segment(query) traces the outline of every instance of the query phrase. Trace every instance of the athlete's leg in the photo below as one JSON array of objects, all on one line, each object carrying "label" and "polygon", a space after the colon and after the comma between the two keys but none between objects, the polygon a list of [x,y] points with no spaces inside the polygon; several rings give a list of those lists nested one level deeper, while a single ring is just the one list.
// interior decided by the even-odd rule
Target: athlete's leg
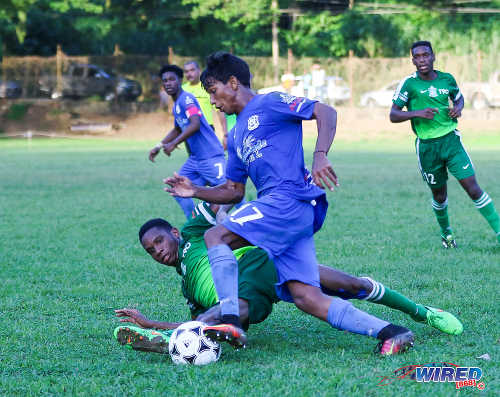
[{"label": "athlete's leg", "polygon": [[[194,184],[199,184],[201,181],[195,161],[190,158],[188,158],[177,174],[188,177]],[[181,208],[187,219],[191,219],[191,215],[193,210],[195,206],[194,202],[192,198],[186,198],[174,196],[175,199]]]},{"label": "athlete's leg", "polygon": [[[221,309],[220,304],[217,304],[198,316],[195,320],[203,322],[210,325],[220,324],[222,322]],[[240,320],[242,324],[247,324],[249,319],[249,306],[247,301],[241,298],[238,300],[239,304],[239,308]]]},{"label": "athlete's leg", "polygon": [[[452,230],[450,226],[448,214],[447,210],[448,206],[447,191],[447,185],[445,182],[442,186],[435,188],[431,187],[432,196],[432,207],[437,220],[440,226],[441,230],[441,234],[443,245],[447,245],[445,248],[448,248],[448,246],[454,247],[455,245],[453,237],[449,238],[447,237],[452,235]],[[448,244],[448,239],[451,242]]]},{"label": "athlete's leg", "polygon": [[[412,346],[413,342],[413,336],[410,330],[403,327],[397,326],[373,316],[354,307],[350,302],[337,298],[332,298],[322,294],[320,288],[295,281],[289,281],[287,284],[288,289],[294,300],[295,305],[301,310],[318,318],[329,323],[334,328],[377,338],[385,342],[392,340],[389,344],[396,343],[395,349],[387,354],[392,354]],[[383,355],[388,353],[380,351]]]},{"label": "athlete's leg", "polygon": [[331,296],[337,296],[343,299],[360,299],[383,305],[410,315],[415,321],[424,322],[438,329],[443,332],[451,334],[460,334],[463,329],[462,325],[458,319],[450,313],[438,309],[428,308],[420,304],[416,303],[402,294],[387,287],[381,283],[368,277],[356,277],[332,268],[323,265],[319,265],[319,272],[322,292]]},{"label": "athlete's leg", "polygon": [[472,176],[459,180],[460,184],[474,202],[474,204],[481,214],[487,221],[495,233],[499,242],[500,242],[500,218],[489,195],[480,188],[474,174]]},{"label": "athlete's leg", "polygon": [[220,302],[221,310],[222,322],[235,325],[241,329],[241,323],[239,319],[238,290],[238,266],[236,258],[231,250],[239,248],[250,244],[240,236],[230,231],[222,225],[218,225],[206,231],[204,236],[213,279]]}]

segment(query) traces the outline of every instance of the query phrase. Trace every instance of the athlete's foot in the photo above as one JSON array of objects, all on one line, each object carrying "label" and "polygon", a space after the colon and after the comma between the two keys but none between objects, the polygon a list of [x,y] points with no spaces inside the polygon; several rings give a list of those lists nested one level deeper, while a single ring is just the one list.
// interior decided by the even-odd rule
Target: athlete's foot
[{"label": "athlete's foot", "polygon": [[204,327],[203,332],[209,339],[220,342],[227,342],[236,349],[245,348],[247,343],[247,337],[244,331],[240,328],[234,325],[230,324],[219,324],[217,325],[208,325]]},{"label": "athlete's foot", "polygon": [[120,344],[132,349],[142,351],[168,354],[168,343],[170,335],[173,331],[159,331],[150,329],[146,329],[134,326],[119,326],[114,331],[114,336]]},{"label": "athlete's foot", "polygon": [[441,240],[443,248],[447,249],[450,248],[457,248],[457,245],[453,235],[449,234],[447,235],[441,235]]},{"label": "athlete's foot", "polygon": [[426,306],[425,307],[427,310],[425,323],[445,333],[453,335],[460,335],[463,331],[463,326],[461,322],[452,314],[443,310]]},{"label": "athlete's foot", "polygon": [[414,337],[413,333],[409,330],[400,326],[401,332],[386,339],[380,341],[375,348],[375,353],[378,353],[383,356],[388,356],[402,353],[413,347],[414,343]]}]

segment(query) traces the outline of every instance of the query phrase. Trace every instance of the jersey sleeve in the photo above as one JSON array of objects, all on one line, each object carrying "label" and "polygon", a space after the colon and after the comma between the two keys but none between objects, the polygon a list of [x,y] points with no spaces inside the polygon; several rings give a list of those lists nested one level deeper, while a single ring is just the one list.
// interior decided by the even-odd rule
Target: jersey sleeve
[{"label": "jersey sleeve", "polygon": [[188,119],[193,116],[196,115],[201,117],[202,113],[201,108],[196,99],[192,94],[187,93],[185,97],[183,105],[186,118],[188,118]]},{"label": "jersey sleeve", "polygon": [[454,102],[458,100],[459,100],[462,95],[457,83],[454,77],[450,74],[449,77],[449,87],[450,85],[449,91],[449,95],[452,101]]},{"label": "jersey sleeve", "polygon": [[279,114],[284,118],[288,118],[300,120],[310,120],[312,117],[314,106],[317,101],[301,97],[296,97],[289,94],[277,92],[274,92],[267,95],[263,105],[270,110]]},{"label": "jersey sleeve", "polygon": [[228,134],[228,159],[226,167],[226,178],[234,182],[245,184],[248,178],[248,174],[243,162],[242,162],[235,149],[234,136],[231,129],[231,133]]},{"label": "jersey sleeve", "polygon": [[398,85],[393,96],[393,103],[401,108],[402,108],[408,105],[408,98],[409,100],[408,94],[409,90],[408,89],[409,82],[407,77],[406,79],[402,80]]},{"label": "jersey sleeve", "polygon": [[206,230],[216,225],[216,217],[215,213],[211,210],[209,204],[205,202],[201,202],[196,205],[192,213],[192,218],[182,227],[181,234],[184,240],[189,240],[190,238],[203,236]]}]

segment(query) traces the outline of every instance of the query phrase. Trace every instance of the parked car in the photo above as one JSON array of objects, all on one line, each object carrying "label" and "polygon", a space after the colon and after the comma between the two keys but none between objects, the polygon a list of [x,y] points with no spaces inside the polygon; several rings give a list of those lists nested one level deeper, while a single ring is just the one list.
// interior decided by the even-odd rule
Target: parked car
[{"label": "parked car", "polygon": [[489,82],[468,82],[461,84],[460,88],[466,101],[471,103],[472,107],[477,110],[489,107],[496,107],[500,106],[500,69],[492,73],[488,81]]},{"label": "parked car", "polygon": [[136,81],[128,79],[94,65],[88,64],[72,64],[66,73],[62,76],[60,89],[58,91],[56,76],[44,76],[39,81],[39,89],[41,93],[54,99],[62,96],[67,97],[82,98],[97,95],[108,101],[116,97],[123,100],[132,101],[141,95],[142,91],[141,85]]},{"label": "parked car", "polygon": [[401,80],[396,80],[378,89],[380,90],[370,91],[362,94],[360,101],[360,105],[364,107],[388,107],[392,105],[392,99],[394,94],[397,87]]},{"label": "parked car", "polygon": [[18,82],[14,81],[8,81],[0,80],[0,98],[14,99],[17,98],[21,97],[22,93],[22,88],[21,86]]},{"label": "parked car", "polygon": [[[331,105],[335,105],[340,103],[344,103],[350,99],[351,95],[350,89],[342,78],[337,76],[326,76],[326,85],[323,89],[323,93],[320,93],[307,83],[305,84],[305,76],[295,76],[293,85],[290,89],[290,95],[301,97],[306,97],[310,99],[315,99],[322,100]],[[264,94],[275,91],[286,92],[286,89],[281,85],[275,85],[277,86],[266,87],[258,90],[258,94]]]}]

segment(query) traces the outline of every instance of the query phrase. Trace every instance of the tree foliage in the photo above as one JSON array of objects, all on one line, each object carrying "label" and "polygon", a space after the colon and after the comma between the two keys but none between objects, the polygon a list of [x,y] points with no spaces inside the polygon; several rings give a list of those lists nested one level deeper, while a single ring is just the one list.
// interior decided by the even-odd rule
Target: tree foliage
[{"label": "tree foliage", "polygon": [[[0,36],[8,54],[53,55],[58,43],[67,54],[111,54],[116,43],[126,53],[167,55],[169,45],[177,54],[203,57],[213,51],[222,49],[245,55],[271,55],[271,21],[273,17],[270,0],[2,0],[0,11]],[[301,15],[293,17],[290,11],[279,12],[280,46],[283,54],[289,46],[297,56],[344,56],[352,49],[357,56],[399,56],[407,54],[410,43],[419,39],[430,39],[437,51],[446,51],[458,54],[480,50],[492,52],[500,50],[500,14],[447,12],[443,10],[477,7],[500,9],[500,0],[479,2],[475,1],[467,2],[455,0],[408,0],[404,2],[393,0],[371,0],[355,1],[355,8],[335,15],[327,11],[317,13],[309,1],[279,0],[278,5],[281,10],[290,10],[300,5]]]}]

